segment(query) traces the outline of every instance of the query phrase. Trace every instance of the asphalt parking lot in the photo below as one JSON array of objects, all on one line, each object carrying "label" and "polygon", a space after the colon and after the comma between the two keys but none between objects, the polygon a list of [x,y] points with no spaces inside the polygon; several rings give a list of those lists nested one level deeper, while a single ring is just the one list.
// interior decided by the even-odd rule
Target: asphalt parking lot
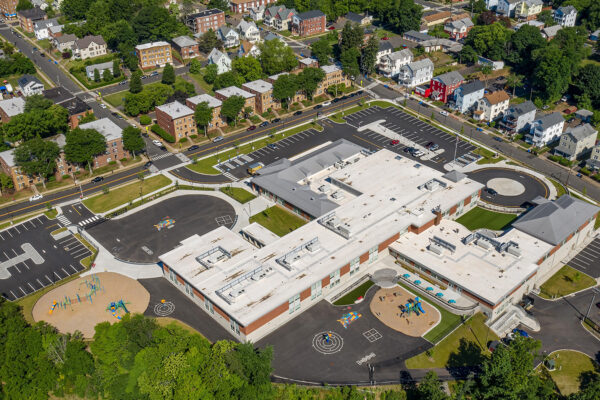
[{"label": "asphalt parking lot", "polygon": [[56,241],[49,233],[61,227],[57,220],[50,220],[43,215],[0,232],[0,292],[3,297],[13,301],[32,293],[67,277],[83,270],[80,260],[92,254],[77,238],[70,234]]},{"label": "asphalt parking lot", "polygon": [[566,264],[581,271],[595,278],[600,278],[600,238],[596,238]]},{"label": "asphalt parking lot", "polygon": [[214,196],[198,194],[173,197],[162,201],[122,218],[111,219],[87,229],[88,233],[97,240],[116,257],[125,261],[141,263],[157,263],[159,255],[170,250],[175,247],[184,239],[195,234],[203,234],[223,225],[229,228],[233,226],[236,218],[235,212],[232,206],[226,201]]}]

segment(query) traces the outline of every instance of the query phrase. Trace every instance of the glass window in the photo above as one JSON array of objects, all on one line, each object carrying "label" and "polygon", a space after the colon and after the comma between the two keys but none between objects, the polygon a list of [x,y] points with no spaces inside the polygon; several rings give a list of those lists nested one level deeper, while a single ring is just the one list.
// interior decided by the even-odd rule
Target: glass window
[{"label": "glass window", "polygon": [[240,333],[239,329],[239,325],[235,320],[231,319],[230,320],[230,326],[231,330],[237,334],[239,334]]},{"label": "glass window", "polygon": [[289,299],[289,312],[290,314],[299,309],[300,309],[300,296],[298,293],[297,295]]},{"label": "glass window", "polygon": [[334,272],[330,274],[330,288],[332,288],[336,286],[336,285],[340,283],[340,271],[339,269]]},{"label": "glass window", "polygon": [[351,261],[350,266],[350,276],[359,271],[360,267],[360,259],[361,258],[357,257]]},{"label": "glass window", "polygon": [[378,256],[378,246],[373,246],[369,251],[369,261],[367,262],[371,263],[377,260]]},{"label": "glass window", "polygon": [[205,306],[206,310],[207,310],[212,314],[214,314],[214,309],[212,304],[209,299],[205,297]]},{"label": "glass window", "polygon": [[321,295],[322,291],[322,286],[321,281],[319,281],[311,286],[311,299],[313,300]]}]

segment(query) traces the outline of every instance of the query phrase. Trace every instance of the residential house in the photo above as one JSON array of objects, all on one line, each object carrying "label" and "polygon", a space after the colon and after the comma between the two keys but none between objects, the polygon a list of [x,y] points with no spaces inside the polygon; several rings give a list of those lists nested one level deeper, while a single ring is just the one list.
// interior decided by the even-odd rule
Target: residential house
[{"label": "residential house", "polygon": [[242,96],[245,100],[244,108],[249,107],[252,109],[252,112],[255,112],[256,108],[255,107],[255,95],[245,90],[239,88],[235,86],[231,86],[226,88],[215,91],[215,97],[219,100],[224,101],[233,96]]},{"label": "residential house", "polygon": [[554,154],[560,156],[564,157],[572,161],[579,159],[583,159],[594,147],[596,143],[597,132],[592,125],[586,123],[567,130],[561,135],[559,144],[554,151]]},{"label": "residential house", "polygon": [[249,42],[254,43],[260,41],[260,32],[255,23],[253,22],[248,22],[245,20],[241,20],[239,24],[237,25],[236,29],[242,39]]},{"label": "residential house", "polygon": [[517,133],[524,129],[534,121],[537,110],[534,104],[530,101],[526,101],[522,103],[510,106],[504,115],[500,125],[503,128],[509,133]]},{"label": "residential house", "polygon": [[49,36],[49,28],[53,26],[59,26],[60,24],[58,23],[56,18],[51,18],[53,19],[48,19],[36,21],[33,29],[36,39],[39,40],[47,39]]},{"label": "residential house", "polygon": [[372,23],[373,18],[374,17],[367,14],[363,15],[352,12],[348,12],[344,17],[345,20],[360,25],[368,25]]},{"label": "residential house", "polygon": [[494,11],[495,10],[496,10],[498,4],[498,0],[485,0],[486,9]]},{"label": "residential house", "polygon": [[14,190],[19,191],[25,189],[35,184],[43,182],[39,176],[26,175],[22,172],[20,167],[16,164],[14,156],[14,149],[10,149],[0,153],[0,171],[11,177],[13,182]]},{"label": "residential house", "polygon": [[590,39],[592,41],[596,41],[600,40],[600,29],[599,29],[590,34],[589,40]]},{"label": "residential house", "polygon": [[206,128],[207,131],[211,131],[216,129],[220,127],[223,127],[227,124],[221,116],[221,111],[222,101],[214,97],[207,94],[202,94],[186,99],[186,105],[191,109],[195,110],[198,104],[205,102],[207,103],[209,108],[211,108],[213,112],[211,121]]},{"label": "residential house", "polygon": [[564,6],[560,7],[554,11],[553,17],[555,22],[559,25],[565,27],[574,27],[576,22],[577,16],[577,10],[573,5]]},{"label": "residential house", "polygon": [[476,80],[471,82],[463,84],[455,90],[454,95],[455,102],[454,106],[456,110],[463,114],[475,108],[479,100],[482,99],[485,93],[485,88],[483,82]]},{"label": "residential house", "polygon": [[299,62],[298,67],[299,69],[310,68],[318,68],[319,66],[318,60],[317,60],[313,58],[303,58],[298,60]]},{"label": "residential house", "polygon": [[509,96],[504,90],[484,94],[484,97],[477,102],[477,107],[473,115],[474,119],[480,121],[493,121],[499,117],[509,106]]},{"label": "residential house", "polygon": [[462,44],[452,40],[443,38],[434,38],[429,40],[420,42],[418,46],[423,48],[426,53],[441,51],[445,53],[451,52],[457,54],[462,50],[463,46]]},{"label": "residential house", "polygon": [[201,12],[189,15],[185,17],[185,24],[192,29],[195,34],[203,34],[210,30],[217,31],[221,27],[226,25],[224,11],[214,8],[201,11]]},{"label": "residential house", "polygon": [[594,114],[592,111],[583,108],[578,110],[575,113],[575,117],[579,119],[582,123],[591,123],[591,120]]},{"label": "residential house", "polygon": [[544,22],[536,20],[528,20],[514,25],[512,29],[517,32],[522,27],[527,25],[536,27],[541,30],[543,29],[545,25]]},{"label": "residential house", "polygon": [[16,9],[18,2],[18,0],[0,0],[0,12],[5,18],[10,19],[17,17],[17,13]]},{"label": "residential house", "polygon": [[180,36],[171,40],[173,48],[178,51],[182,58],[185,59],[195,58],[199,56],[200,52],[199,51],[198,42],[192,39],[188,36]]},{"label": "residential house", "polygon": [[268,5],[276,2],[276,0],[230,0],[229,2],[230,10],[235,14],[241,14],[249,12],[251,9],[255,9],[262,6],[266,7]]},{"label": "residential house", "polygon": [[237,51],[237,54],[236,54],[238,58],[251,56],[257,58],[260,54],[260,49],[258,45],[258,44],[249,42],[244,40],[240,40],[240,46]]},{"label": "residential house", "polygon": [[530,132],[525,138],[526,141],[536,147],[541,148],[554,141],[559,139],[563,132],[565,121],[560,112],[553,112],[553,113],[542,115],[531,123]]},{"label": "residential house", "polygon": [[542,12],[543,4],[542,0],[523,0],[518,2],[515,8],[515,18],[522,20],[531,20],[537,18],[537,15]]},{"label": "residential house", "polygon": [[224,26],[218,29],[216,33],[218,38],[222,41],[225,48],[235,47],[239,45],[240,38],[238,33],[234,30],[228,27]]},{"label": "residential house", "polygon": [[409,49],[404,49],[399,51],[393,52],[382,57],[381,58],[378,64],[378,69],[381,74],[389,78],[392,78],[399,74],[402,67],[412,62],[413,60],[413,52]]},{"label": "residential house", "polygon": [[132,157],[129,151],[125,150],[123,146],[122,133],[122,129],[107,117],[79,125],[79,128],[84,129],[92,129],[104,136],[107,145],[105,153],[94,157],[93,163],[93,167],[96,168],[102,167],[108,165],[111,161],[115,161]]},{"label": "residential house", "polygon": [[293,35],[304,37],[326,32],[326,16],[321,10],[311,10],[299,14],[293,15],[291,21],[291,30]]},{"label": "residential house", "polygon": [[272,83],[260,79],[250,82],[248,82],[242,85],[242,89],[254,94],[255,98],[255,107],[256,113],[261,114],[268,111],[270,109],[280,109],[282,104],[273,97],[273,87]]},{"label": "residential house", "polygon": [[412,30],[409,30],[403,34],[403,39],[417,43],[419,43],[430,40],[434,39],[436,38],[432,36],[425,33],[420,32]]},{"label": "residential house", "polygon": [[426,58],[421,60],[412,62],[401,67],[400,71],[397,77],[398,83],[407,87],[414,87],[429,82],[433,78],[434,63],[428,58]]},{"label": "residential house", "polygon": [[600,145],[596,145],[592,150],[590,156],[590,157],[586,162],[586,168],[591,171],[599,171],[600,169]]},{"label": "residential house", "polygon": [[288,30],[289,24],[292,18],[297,12],[293,9],[288,9],[284,6],[273,6],[266,9],[264,15],[263,23],[267,26],[271,27],[279,31]]},{"label": "residential house", "polygon": [[496,12],[499,14],[510,18],[515,16],[515,10],[518,3],[522,1],[523,0],[498,0],[498,3],[496,8]]},{"label": "residential house", "polygon": [[249,9],[249,15],[252,20],[256,22],[262,21],[264,17],[264,14],[266,7],[263,5]]},{"label": "residential house", "polygon": [[473,27],[474,25],[471,18],[465,18],[459,20],[446,22],[444,26],[444,31],[449,34],[451,39],[456,40],[460,40],[466,37],[469,32]]},{"label": "residential house", "polygon": [[[279,36],[272,32],[268,32],[263,39],[265,43],[266,42],[273,40],[280,40]],[[282,42],[287,45],[287,44],[286,42]]]},{"label": "residential house", "polygon": [[555,26],[546,27],[542,29],[542,36],[549,41],[550,40],[554,38],[560,29],[564,28],[560,25],[553,25]]},{"label": "residential house", "polygon": [[444,11],[430,10],[432,11],[427,11],[423,13],[421,20],[424,25],[428,27],[432,27],[436,25],[442,24],[453,15],[450,11]]},{"label": "residential house", "polygon": [[196,124],[194,118],[194,110],[187,106],[176,101],[155,107],[157,124],[163,129],[174,137],[176,144],[184,138],[188,138],[192,135],[197,135]]},{"label": "residential house", "polygon": [[20,26],[25,32],[32,33],[34,32],[34,24],[39,21],[47,19],[47,14],[38,7],[34,7],[34,8],[23,10],[17,12],[18,17]]},{"label": "residential house", "polygon": [[88,35],[83,38],[76,41],[75,43],[73,55],[76,58],[83,60],[104,55],[108,54],[107,53],[107,45],[102,36],[98,35]]},{"label": "residential house", "polygon": [[376,55],[376,65],[380,63],[382,58],[385,56],[390,55],[394,50],[393,46],[388,42],[390,41],[385,41],[381,40],[379,44],[378,51]]},{"label": "residential house", "polygon": [[3,124],[9,122],[11,118],[15,116],[23,113],[25,108],[25,101],[23,97],[14,97],[4,100],[0,100],[0,120]]},{"label": "residential house", "polygon": [[452,71],[432,78],[430,85],[432,93],[432,99],[446,103],[449,99],[452,94],[464,81],[464,79],[461,74],[456,71]]},{"label": "residential house", "polygon": [[478,59],[477,64],[483,66],[488,66],[490,67],[492,71],[500,70],[500,69],[504,68],[505,65],[503,61],[499,60],[500,61],[495,61],[478,55]]},{"label": "residential house", "polygon": [[228,55],[222,52],[215,48],[209,53],[207,60],[208,64],[213,64],[217,65],[217,70],[218,74],[222,74],[222,73],[230,71],[232,62]]},{"label": "residential house", "polygon": [[325,76],[323,80],[319,84],[313,96],[318,96],[324,94],[329,87],[333,85],[343,85],[347,88],[351,83],[347,76],[343,73],[342,68],[338,65],[333,65],[321,66],[320,68],[325,72]]},{"label": "residential house", "polygon": [[25,97],[30,96],[38,94],[42,94],[44,89],[44,85],[34,76],[27,74],[22,76],[22,77],[18,79],[18,88]]},{"label": "residential house", "polygon": [[52,41],[56,38],[62,35],[62,30],[64,27],[64,25],[53,25],[49,27],[48,28],[48,38]]},{"label": "residential house", "polygon": [[157,67],[163,67],[168,63],[172,63],[171,45],[164,41],[158,41],[135,46],[139,64],[142,70]]},{"label": "residential house", "polygon": [[113,63],[114,62],[110,61],[109,62],[101,63],[90,65],[85,67],[86,75],[89,80],[94,80],[95,76],[95,70],[98,70],[99,76],[102,80],[104,71],[107,70],[111,73],[112,76],[113,72]]},{"label": "residential house", "polygon": [[75,42],[77,41],[77,37],[73,34],[64,34],[54,39],[54,47],[62,53],[73,50],[75,46]]}]

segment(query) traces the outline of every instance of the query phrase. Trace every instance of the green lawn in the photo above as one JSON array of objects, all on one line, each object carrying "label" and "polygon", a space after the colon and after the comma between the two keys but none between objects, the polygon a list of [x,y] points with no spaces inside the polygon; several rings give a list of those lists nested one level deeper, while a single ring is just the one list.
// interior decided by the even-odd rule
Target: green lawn
[{"label": "green lawn", "polygon": [[256,198],[255,195],[242,188],[230,187],[221,187],[220,191],[242,204],[246,203]]},{"label": "green lawn", "polygon": [[240,145],[236,149],[235,147],[225,151],[218,152],[206,158],[197,161],[187,166],[191,170],[200,174],[213,175],[217,175],[221,173],[213,167],[220,162],[222,162],[242,154],[246,154],[264,147],[271,143],[275,143],[279,140],[311,128],[319,130],[322,130],[321,126],[310,123],[301,125],[282,133],[276,133],[275,129],[271,132],[271,136],[254,142]]},{"label": "green lawn", "polygon": [[550,298],[561,297],[593,286],[597,283],[593,278],[588,275],[576,270],[568,265],[565,265],[555,274],[546,281],[540,288],[540,296],[544,298]]},{"label": "green lawn", "polygon": [[118,107],[122,105],[123,105],[125,96],[128,92],[129,91],[121,91],[123,92],[119,92],[107,95],[102,97],[104,101],[108,103],[114,107]]},{"label": "green lawn", "polygon": [[51,210],[48,210],[44,212],[48,219],[52,219],[56,218],[56,217],[58,213],[56,209],[52,208]]},{"label": "green lawn", "polygon": [[494,340],[498,340],[498,338],[485,324],[486,317],[482,313],[478,313],[471,318],[428,352],[422,353],[407,360],[406,363],[407,368],[443,368],[450,364],[459,365],[479,365],[483,356],[488,353],[487,347],[487,343]]},{"label": "green lawn", "polygon": [[557,198],[567,193],[565,189],[564,186],[554,179],[548,178],[549,181],[555,186],[557,193]]},{"label": "green lawn", "polygon": [[491,211],[478,207],[475,208],[458,218],[456,221],[472,231],[477,229],[484,228],[495,230],[502,230],[511,224],[518,216],[514,214],[508,214]]},{"label": "green lawn", "polygon": [[367,291],[374,284],[370,279],[346,294],[338,299],[333,304],[337,306],[348,305],[354,304],[358,297],[364,296]]},{"label": "green lawn", "polygon": [[484,157],[477,161],[477,164],[481,165],[484,164],[493,164],[501,161],[505,159],[505,158],[500,156],[496,157],[494,157],[494,153],[490,151],[483,148],[479,148],[473,151],[473,153],[474,153]]},{"label": "green lawn", "polygon": [[[140,197],[140,182],[138,181],[110,191],[108,194],[100,194],[91,198],[84,200],[84,203],[92,212],[97,213],[105,212],[127,203]],[[147,194],[170,184],[171,180],[162,175],[158,175],[147,179],[144,179],[142,187],[142,194]]]},{"label": "green lawn", "polygon": [[283,236],[304,225],[307,221],[296,215],[278,206],[274,206],[265,210],[250,217],[249,222],[256,222],[268,229],[279,236]]},{"label": "green lawn", "polygon": [[550,358],[554,359],[556,368],[554,371],[550,371],[549,373],[562,395],[567,396],[579,390],[581,374],[592,374],[597,375],[598,365],[588,356],[579,352],[567,350],[561,350],[551,354]]},{"label": "green lawn", "polygon": [[215,94],[214,93],[212,85],[208,84],[203,78],[206,69],[204,68],[203,68],[200,73],[196,74],[188,73],[188,76],[192,78],[205,92],[211,95]]}]

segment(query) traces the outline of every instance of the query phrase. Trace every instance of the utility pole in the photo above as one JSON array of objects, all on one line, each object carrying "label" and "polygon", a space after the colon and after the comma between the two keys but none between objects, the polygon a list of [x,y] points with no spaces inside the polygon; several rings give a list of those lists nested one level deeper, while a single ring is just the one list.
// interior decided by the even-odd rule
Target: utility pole
[{"label": "utility pole", "polygon": [[584,322],[587,319],[591,310],[592,305],[594,302],[596,294],[600,294],[600,292],[599,290],[594,288],[592,291],[593,295],[590,303],[588,309],[584,318]]}]

